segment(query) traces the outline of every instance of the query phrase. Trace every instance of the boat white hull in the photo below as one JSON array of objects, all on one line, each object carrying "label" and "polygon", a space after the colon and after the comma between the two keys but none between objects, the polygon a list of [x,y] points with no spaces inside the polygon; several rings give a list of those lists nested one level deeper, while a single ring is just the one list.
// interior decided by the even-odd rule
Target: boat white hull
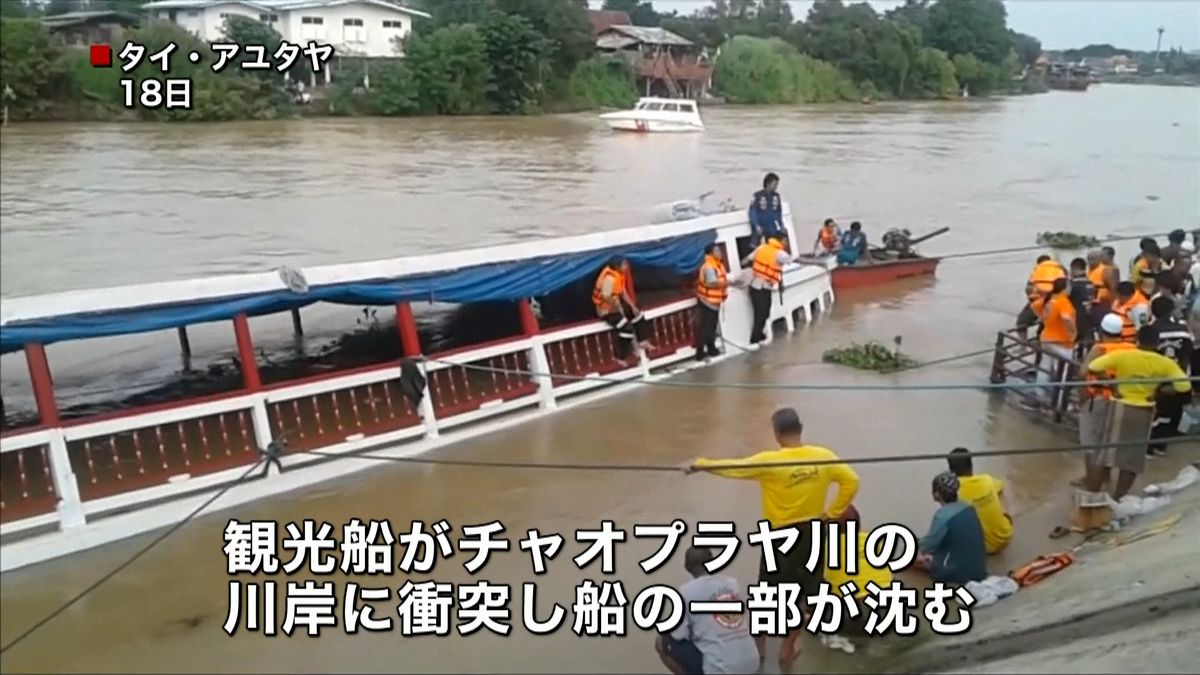
[{"label": "boat white hull", "polygon": [[639,133],[688,133],[703,132],[704,126],[690,123],[658,120],[632,119],[605,119],[605,121],[612,130],[617,131]]}]

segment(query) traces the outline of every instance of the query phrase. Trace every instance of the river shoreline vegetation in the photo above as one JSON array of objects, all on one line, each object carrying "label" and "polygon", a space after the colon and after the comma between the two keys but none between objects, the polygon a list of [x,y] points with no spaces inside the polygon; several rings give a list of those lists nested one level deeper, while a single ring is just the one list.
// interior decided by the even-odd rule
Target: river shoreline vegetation
[{"label": "river shoreline vegetation", "polygon": [[[306,109],[296,106],[296,83],[309,81],[303,59],[288,73],[246,73],[232,67],[218,74],[182,61],[173,76],[193,78],[193,110],[129,112],[121,106],[120,69],[92,69],[85,50],[61,46],[36,16],[84,8],[139,11],[140,0],[5,0],[0,52],[0,83],[11,120],[66,119],[166,119],[199,120],[268,119],[300,114],[369,115],[439,115],[526,114],[628,106],[638,95],[634,73],[626,62],[599,54],[585,4],[575,0],[425,0],[406,3],[430,13],[403,42],[403,59],[335,59],[333,84],[314,93],[314,103]],[[795,19],[786,0],[718,0],[689,16],[658,13],[648,1],[606,0],[603,8],[627,12],[636,25],[660,26],[691,40],[715,56],[712,93],[736,104],[786,104],[868,100],[952,98],[965,90],[974,96],[1046,91],[1043,78],[1032,66],[1042,51],[1038,39],[1008,29],[1002,0],[912,0],[881,14],[865,3],[818,0],[803,20]],[[183,49],[209,50],[200,40],[168,22],[146,20],[127,37],[153,48],[174,41]],[[278,44],[282,37],[269,26],[250,19],[230,17],[224,32],[238,44]]]}]

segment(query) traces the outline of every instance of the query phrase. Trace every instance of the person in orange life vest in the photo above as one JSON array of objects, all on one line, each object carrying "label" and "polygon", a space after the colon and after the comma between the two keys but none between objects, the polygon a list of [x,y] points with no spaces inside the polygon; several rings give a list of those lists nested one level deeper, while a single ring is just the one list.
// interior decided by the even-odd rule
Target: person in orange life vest
[{"label": "person in orange life vest", "polygon": [[[1098,446],[1107,443],[1107,431],[1112,413],[1112,393],[1110,388],[1102,386],[1089,386],[1080,390],[1079,443],[1084,446]],[[1103,317],[1099,325],[1098,340],[1084,357],[1081,372],[1087,373],[1085,380],[1112,380],[1113,372],[1100,376],[1090,373],[1088,369],[1092,361],[1115,351],[1134,349],[1134,344],[1123,340],[1121,336],[1123,323],[1122,318],[1116,314],[1110,313]],[[1102,450],[1087,450],[1085,454],[1085,477],[1083,481],[1075,481],[1075,485],[1094,492],[1102,489],[1102,476],[1099,472]]]},{"label": "person in orange life vest", "polygon": [[1119,273],[1104,251],[1098,250],[1088,253],[1088,270],[1087,275],[1094,288],[1093,317],[1093,325],[1097,325],[1111,310],[1112,302],[1115,297],[1117,286],[1119,282]]},{"label": "person in orange life vest", "polygon": [[824,222],[814,243],[813,254],[831,255],[838,251],[841,234],[840,229],[832,218],[828,218]]},{"label": "person in orange life vest", "polygon": [[1067,276],[1066,270],[1048,255],[1042,255],[1037,258],[1036,265],[1027,282],[1025,290],[1027,298],[1027,304],[1018,315],[1016,327],[1023,331],[1038,324],[1044,300],[1049,295],[1056,280]]},{"label": "person in orange life vest", "polygon": [[[1040,383],[1047,384],[1053,379],[1057,379],[1060,373],[1059,369],[1063,363],[1073,361],[1077,335],[1077,313],[1068,293],[1068,279],[1059,277],[1053,283],[1051,294],[1039,305],[1042,328],[1039,338],[1042,353],[1058,357],[1045,361],[1039,360],[1036,379]],[[1053,406],[1059,391],[1059,387],[1046,387],[1043,391],[1047,405]],[[1065,377],[1069,369],[1063,368],[1060,375]]]},{"label": "person in orange life vest", "polygon": [[648,342],[648,327],[642,314],[629,298],[627,291],[627,280],[631,274],[628,261],[618,256],[611,259],[599,274],[594,285],[592,299],[599,317],[613,327],[616,333],[615,354],[618,361],[626,365],[636,346],[644,349],[651,346]]},{"label": "person in orange life vest", "polygon": [[1123,325],[1121,336],[1126,342],[1135,343],[1138,329],[1150,323],[1149,299],[1130,281],[1123,281],[1118,284],[1117,296],[1113,303],[1112,312],[1116,314],[1121,318]]},{"label": "person in orange life vest", "polygon": [[773,293],[781,288],[783,273],[783,266],[792,261],[791,255],[787,252],[784,240],[772,237],[756,248],[753,254],[752,275],[748,290],[753,312],[753,323],[749,344],[757,344],[766,340],[765,329],[770,313]]},{"label": "person in orange life vest", "polygon": [[723,249],[719,244],[714,243],[707,246],[705,250],[705,259],[699,271],[696,286],[698,323],[696,331],[695,358],[701,360],[721,355],[715,343],[717,341],[721,307],[728,294],[728,282]]}]

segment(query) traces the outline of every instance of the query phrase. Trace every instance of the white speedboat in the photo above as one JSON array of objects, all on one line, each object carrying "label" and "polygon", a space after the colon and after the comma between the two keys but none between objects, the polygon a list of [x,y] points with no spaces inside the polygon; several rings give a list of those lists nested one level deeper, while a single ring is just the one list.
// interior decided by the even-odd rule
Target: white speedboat
[{"label": "white speedboat", "polygon": [[646,133],[651,132],[661,133],[668,132],[699,132],[705,129],[698,110],[698,104],[692,99],[678,99],[645,97],[640,99],[632,110],[605,113],[599,116],[614,130]]}]

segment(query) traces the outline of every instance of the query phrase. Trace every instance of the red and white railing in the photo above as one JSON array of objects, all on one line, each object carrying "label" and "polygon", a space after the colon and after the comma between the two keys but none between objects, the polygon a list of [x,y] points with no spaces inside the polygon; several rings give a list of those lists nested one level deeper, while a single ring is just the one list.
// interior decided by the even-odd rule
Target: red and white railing
[{"label": "red and white railing", "polygon": [[[0,434],[0,536],[58,528],[70,530],[141,505],[184,497],[232,482],[261,457],[257,449],[284,437],[289,447],[282,463],[288,468],[329,460],[303,451],[319,450],[324,454],[339,454],[437,436],[453,428],[529,408],[553,409],[563,398],[614,383],[580,378],[601,374],[614,381],[633,380],[692,355],[694,300],[686,299],[645,310],[655,349],[633,365],[623,366],[615,360],[612,328],[597,320],[540,332],[528,306],[521,302],[524,336],[432,355],[422,366],[427,382],[424,396],[416,407],[400,392],[398,362],[264,386],[259,381],[244,317],[235,331],[246,372],[246,387],[238,392],[60,422],[53,407],[46,411],[52,424]],[[410,354],[415,350],[415,331],[406,335],[406,311],[398,307],[401,339]],[[31,375],[39,365],[31,360]]]}]

